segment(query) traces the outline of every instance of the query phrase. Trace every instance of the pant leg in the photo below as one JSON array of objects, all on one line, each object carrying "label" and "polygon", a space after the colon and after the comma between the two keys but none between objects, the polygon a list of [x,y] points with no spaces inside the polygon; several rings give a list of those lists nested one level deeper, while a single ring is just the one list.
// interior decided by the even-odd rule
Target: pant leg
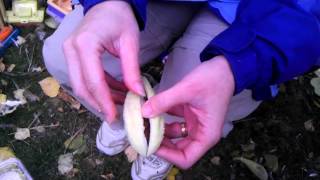
[{"label": "pant leg", "polygon": [[[178,37],[182,33],[197,10],[198,7],[190,4],[182,4],[163,2],[159,2],[151,1],[148,6],[147,12],[148,18],[145,30],[140,33],[140,64],[144,64],[156,57],[170,45],[174,39]],[[50,37],[46,39],[43,48],[43,54],[46,67],[50,74],[56,78],[62,85],[66,89],[72,94],[69,80],[67,67],[62,47],[64,41],[77,27],[83,18],[83,8],[79,5],[70,14],[65,17],[57,30]],[[107,53],[103,55],[102,61],[104,69],[110,74],[117,79],[121,79],[121,70],[119,60]],[[81,103],[83,105],[96,115],[103,118],[102,114],[96,111],[83,100],[76,97]]]},{"label": "pant leg", "polygon": [[[200,53],[211,40],[221,32],[227,28],[227,24],[226,24],[219,19],[211,12],[205,7],[199,14],[194,17],[192,21],[183,35],[174,45],[166,63],[161,81],[159,86],[158,91],[162,91],[167,89],[171,87],[180,80],[187,74],[200,64]],[[223,131],[223,136],[225,136],[233,129],[232,121],[240,119],[248,115],[256,109],[260,103],[252,99],[251,95],[251,91],[246,90],[232,98],[228,111]],[[182,119],[177,117],[173,116],[166,115],[166,121],[170,122],[175,121],[182,121]]]}]

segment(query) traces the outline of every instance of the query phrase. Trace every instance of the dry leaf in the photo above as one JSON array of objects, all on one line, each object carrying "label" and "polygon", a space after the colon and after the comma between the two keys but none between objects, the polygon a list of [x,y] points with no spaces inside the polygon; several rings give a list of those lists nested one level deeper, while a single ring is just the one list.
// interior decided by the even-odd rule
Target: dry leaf
[{"label": "dry leaf", "polygon": [[2,61],[1,59],[0,64],[0,72],[4,72],[6,67],[5,66],[5,65]]},{"label": "dry leaf", "polygon": [[58,161],[58,169],[60,174],[65,175],[70,173],[73,169],[73,155],[72,153],[68,153],[66,154],[60,155]]},{"label": "dry leaf", "polygon": [[31,72],[42,72],[43,70],[43,68],[41,67],[32,67]]},{"label": "dry leaf", "polygon": [[66,140],[64,143],[65,148],[68,149],[75,150],[81,147],[84,143],[84,136],[81,134],[76,137],[72,137]]},{"label": "dry leaf", "polygon": [[18,36],[15,42],[15,44],[19,46],[25,43],[26,43],[26,39],[20,36]]},{"label": "dry leaf", "polygon": [[175,180],[176,175],[180,174],[179,173],[179,169],[178,169],[175,167],[171,168],[171,169],[168,174],[166,179],[169,180]]},{"label": "dry leaf", "polygon": [[22,105],[23,104],[27,103],[27,101],[23,94],[24,94],[24,91],[26,90],[22,89],[18,89],[13,92],[14,96],[17,100],[21,101]]},{"label": "dry leaf", "polygon": [[305,122],[304,121],[304,126],[306,130],[311,132],[315,131],[315,128],[313,124],[313,120],[309,120]]},{"label": "dry leaf", "polygon": [[319,78],[320,76],[320,68],[318,69],[314,72]]},{"label": "dry leaf", "polygon": [[29,101],[31,102],[40,101],[40,98],[28,90],[25,90],[23,93],[24,97]]},{"label": "dry leaf", "polygon": [[214,157],[210,159],[212,160],[210,160],[213,165],[219,166],[220,164],[220,160],[222,159],[218,156],[214,156]]},{"label": "dry leaf", "polygon": [[277,171],[279,166],[278,161],[278,157],[274,155],[266,154],[265,153],[264,157],[266,161],[265,164],[268,168],[272,170],[272,172],[276,172]]},{"label": "dry leaf", "polygon": [[314,88],[314,92],[319,96],[320,96],[320,77],[316,77],[318,78],[312,78],[310,82],[310,83],[313,87]]},{"label": "dry leaf", "polygon": [[48,77],[38,82],[40,85],[44,93],[45,94],[50,97],[55,97],[57,96],[59,92],[60,86],[57,80],[56,80],[52,77]]},{"label": "dry leaf", "polygon": [[127,159],[130,163],[136,160],[138,156],[138,153],[134,150],[132,146],[128,146],[125,150],[125,153],[127,157]]},{"label": "dry leaf", "polygon": [[16,65],[14,64],[10,64],[7,69],[7,72],[12,72]]},{"label": "dry leaf", "polygon": [[44,133],[45,131],[45,130],[44,126],[38,126],[31,128],[33,129],[40,133]]},{"label": "dry leaf", "polygon": [[71,107],[77,110],[80,110],[81,105],[80,102],[79,102],[71,96],[66,92],[63,90],[59,92],[58,97],[64,101],[70,104]]},{"label": "dry leaf", "polygon": [[268,180],[268,174],[264,167],[261,165],[251,160],[241,157],[237,157],[233,159],[236,160],[237,160],[245,164],[253,174],[261,180]]},{"label": "dry leaf", "polygon": [[99,159],[95,159],[95,164],[98,165],[102,165],[103,163],[103,161]]},{"label": "dry leaf", "polygon": [[109,173],[105,175],[100,175],[100,177],[106,180],[110,180],[114,179],[114,175],[111,173]]},{"label": "dry leaf", "polygon": [[3,86],[7,86],[8,84],[8,82],[6,80],[2,79],[1,78],[1,83]]},{"label": "dry leaf", "polygon": [[29,136],[30,138],[30,130],[27,128],[17,128],[17,130],[14,136],[16,140],[24,140],[28,138]]},{"label": "dry leaf", "polygon": [[7,98],[8,97],[4,94],[0,94],[0,103],[2,103],[6,102]]}]

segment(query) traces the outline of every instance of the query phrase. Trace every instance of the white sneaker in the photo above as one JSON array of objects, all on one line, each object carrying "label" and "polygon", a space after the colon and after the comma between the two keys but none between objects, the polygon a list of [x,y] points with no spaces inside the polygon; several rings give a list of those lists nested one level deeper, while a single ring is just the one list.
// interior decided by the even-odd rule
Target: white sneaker
[{"label": "white sneaker", "polygon": [[157,180],[164,179],[172,168],[172,164],[154,155],[150,155],[152,156],[145,157],[139,156],[137,160],[135,160],[132,166],[131,171],[131,175],[133,180]]},{"label": "white sneaker", "polygon": [[96,137],[96,144],[98,149],[107,155],[112,156],[117,154],[123,151],[128,145],[129,144],[127,139],[126,137],[126,133],[124,129],[115,130],[111,129],[109,125],[104,121],[99,129],[99,130]]}]

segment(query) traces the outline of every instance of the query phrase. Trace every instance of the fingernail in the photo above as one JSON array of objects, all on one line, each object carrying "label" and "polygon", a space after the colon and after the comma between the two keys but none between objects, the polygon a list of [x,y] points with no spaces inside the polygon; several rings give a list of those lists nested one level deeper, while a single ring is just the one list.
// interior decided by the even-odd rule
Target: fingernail
[{"label": "fingernail", "polygon": [[143,105],[142,111],[142,115],[147,118],[152,116],[153,111],[151,105],[149,103],[145,103],[147,104]]},{"label": "fingernail", "polygon": [[135,89],[139,95],[144,96],[145,96],[145,92],[144,88],[140,82],[137,82],[135,85]]}]

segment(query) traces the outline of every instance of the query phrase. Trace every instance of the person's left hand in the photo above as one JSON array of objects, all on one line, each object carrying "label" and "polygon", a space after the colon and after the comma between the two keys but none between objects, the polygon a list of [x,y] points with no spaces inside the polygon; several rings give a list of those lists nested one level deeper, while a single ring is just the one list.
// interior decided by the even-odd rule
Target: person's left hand
[{"label": "person's left hand", "polygon": [[188,136],[177,142],[173,143],[169,138],[181,137],[181,131],[179,123],[174,123],[166,126],[166,136],[156,154],[181,168],[186,169],[190,167],[196,162],[212,147],[220,140],[225,118],[229,103],[234,91],[234,78],[228,63],[226,59],[222,56],[218,56],[208,61],[203,63],[196,68],[179,82],[171,88],[156,95],[149,99],[143,106],[142,112],[144,116],[148,118],[175,109],[175,114],[181,114],[185,120],[188,132]]}]

